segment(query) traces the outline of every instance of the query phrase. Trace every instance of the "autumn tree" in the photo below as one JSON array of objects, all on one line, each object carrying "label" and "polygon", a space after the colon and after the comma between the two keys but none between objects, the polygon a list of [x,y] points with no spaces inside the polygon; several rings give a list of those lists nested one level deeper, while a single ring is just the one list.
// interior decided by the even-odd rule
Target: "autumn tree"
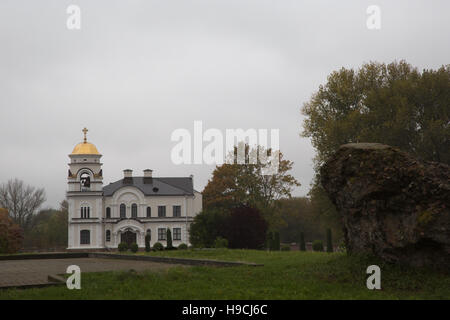
[{"label": "autumn tree", "polygon": [[21,250],[23,239],[23,232],[22,228],[13,221],[10,217],[7,210],[3,208],[0,208],[0,253],[9,254],[18,252],[20,248]]},{"label": "autumn tree", "polygon": [[9,214],[14,221],[26,231],[31,222],[33,215],[37,210],[45,201],[45,192],[43,188],[37,188],[27,185],[25,185],[23,181],[16,179],[10,180],[0,186],[0,206],[8,210]]},{"label": "autumn tree", "polygon": [[[279,227],[280,221],[276,205],[276,201],[283,197],[290,197],[294,187],[301,185],[289,172],[292,168],[293,162],[283,158],[283,154],[278,151],[272,155],[272,150],[265,150],[261,147],[251,148],[245,144],[245,162],[240,164],[236,161],[229,161],[221,166],[217,166],[213,173],[211,178],[203,191],[204,208],[208,209],[213,208],[218,208],[226,210],[231,210],[243,206],[255,208],[261,211],[264,217],[271,226],[275,228]],[[269,164],[259,159],[255,162],[249,161],[252,157],[265,152],[272,156],[277,158],[278,169],[267,174]],[[238,152],[237,147],[231,156],[236,157]]]},{"label": "autumn tree", "polygon": [[450,163],[450,65],[443,66],[437,70],[423,70],[422,73],[404,61],[387,64],[373,62],[365,64],[358,70],[343,68],[330,74],[327,83],[321,87],[303,107],[302,112],[305,117],[303,136],[309,137],[317,153],[316,163],[319,167],[340,145],[353,142],[377,142],[397,147],[424,160]]}]

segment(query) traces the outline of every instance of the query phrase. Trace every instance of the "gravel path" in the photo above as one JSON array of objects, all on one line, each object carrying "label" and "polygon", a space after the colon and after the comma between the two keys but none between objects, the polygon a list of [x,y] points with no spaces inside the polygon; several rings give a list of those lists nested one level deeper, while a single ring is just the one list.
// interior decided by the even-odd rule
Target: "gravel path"
[{"label": "gravel path", "polygon": [[81,273],[86,272],[116,271],[133,269],[137,271],[152,270],[156,271],[165,269],[176,266],[174,264],[170,264],[155,262],[112,259],[90,258],[77,258],[75,259],[50,259],[28,260],[8,260],[0,261],[0,287],[27,285],[35,285],[48,283],[47,278],[49,274],[64,274],[69,265],[76,265],[80,267]]}]

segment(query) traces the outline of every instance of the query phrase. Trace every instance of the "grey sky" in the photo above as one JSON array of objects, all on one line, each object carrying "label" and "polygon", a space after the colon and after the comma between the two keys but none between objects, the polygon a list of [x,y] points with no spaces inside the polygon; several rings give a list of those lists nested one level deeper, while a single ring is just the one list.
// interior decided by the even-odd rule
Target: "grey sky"
[{"label": "grey sky", "polygon": [[[45,206],[54,206],[65,197],[68,155],[82,138],[81,128],[89,127],[88,140],[95,144],[103,156],[105,184],[121,178],[123,169],[130,168],[140,176],[144,168],[152,168],[156,176],[182,176],[195,175],[195,189],[202,191],[214,166],[198,165],[175,166],[170,159],[170,152],[175,143],[170,141],[171,132],[179,127],[193,130],[194,120],[203,120],[204,129],[251,128],[280,129],[280,146],[287,159],[296,162],[292,174],[303,184],[294,195],[306,195],[313,174],[312,161],[314,152],[308,140],[299,137],[302,119],[299,108],[325,80],[329,73],[341,67],[355,67],[372,60],[383,62],[404,59],[420,68],[434,68],[450,63],[450,1],[374,1],[226,0],[94,1],[0,0],[0,134],[1,138],[0,183],[16,176],[31,185],[45,187],[48,200]],[[366,29],[366,8],[372,4],[381,6],[381,30],[375,31]],[[66,28],[67,8],[71,3],[81,7],[81,31],[70,31]]]}]

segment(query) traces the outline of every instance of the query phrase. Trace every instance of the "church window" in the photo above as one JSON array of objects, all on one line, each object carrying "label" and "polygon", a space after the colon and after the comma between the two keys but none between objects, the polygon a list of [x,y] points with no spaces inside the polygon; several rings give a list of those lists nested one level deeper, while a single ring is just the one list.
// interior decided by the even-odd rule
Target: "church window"
[{"label": "church window", "polygon": [[80,214],[81,218],[86,219],[90,218],[90,207],[88,206],[82,206],[80,210]]},{"label": "church window", "polygon": [[111,209],[112,208],[108,207],[106,209],[106,218],[111,218]]},{"label": "church window", "polygon": [[80,244],[90,244],[90,230],[81,230],[80,233]]},{"label": "church window", "polygon": [[106,242],[110,242],[111,238],[111,232],[112,231],[108,230],[106,232]]},{"label": "church window", "polygon": [[158,217],[166,217],[166,206],[158,206]]},{"label": "church window", "polygon": [[125,204],[121,204],[120,207],[120,218],[126,218],[126,208]]},{"label": "church window", "polygon": [[158,228],[158,240],[166,240],[166,228]]},{"label": "church window", "polygon": [[181,240],[181,228],[174,228],[173,231],[173,240]]},{"label": "church window", "polygon": [[151,207],[149,207],[151,206],[147,207],[147,218],[150,218],[151,216]]},{"label": "church window", "polygon": [[181,217],[181,206],[177,205],[173,206],[173,217]]},{"label": "church window", "polygon": [[134,202],[134,204],[132,204],[131,210],[131,214],[132,218],[137,218],[137,206]]}]

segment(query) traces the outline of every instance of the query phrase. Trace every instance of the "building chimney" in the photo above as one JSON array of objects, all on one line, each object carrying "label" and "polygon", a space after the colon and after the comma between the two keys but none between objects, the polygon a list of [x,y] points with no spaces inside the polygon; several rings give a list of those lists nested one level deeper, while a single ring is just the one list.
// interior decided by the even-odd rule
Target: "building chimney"
[{"label": "building chimney", "polygon": [[124,171],[123,169],[124,177],[125,178],[132,178],[132,170],[130,169],[125,169]]},{"label": "building chimney", "polygon": [[143,169],[144,177],[145,178],[151,178],[152,176],[152,171],[154,170],[149,169],[145,169],[144,171]]}]

